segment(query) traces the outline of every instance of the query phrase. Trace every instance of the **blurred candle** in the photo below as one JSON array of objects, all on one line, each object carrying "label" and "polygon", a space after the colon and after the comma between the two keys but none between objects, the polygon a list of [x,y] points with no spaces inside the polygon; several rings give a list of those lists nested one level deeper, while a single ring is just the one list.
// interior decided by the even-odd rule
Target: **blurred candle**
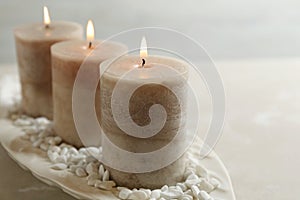
[{"label": "blurred candle", "polygon": [[61,41],[73,39],[81,39],[83,32],[82,26],[76,23],[59,21],[51,22],[49,13],[47,7],[44,7],[44,23],[37,23],[21,25],[15,28],[14,32],[19,72],[22,90],[22,108],[25,113],[34,117],[43,116],[52,119],[53,114],[52,101],[52,87],[50,49],[51,45]]},{"label": "blurred candle", "polygon": [[[65,141],[78,147],[82,146],[82,143],[77,133],[73,118],[72,105],[72,96],[73,86],[78,72],[84,60],[89,56],[87,65],[86,63],[84,67],[88,67],[92,73],[99,73],[99,64],[106,59],[119,55],[127,51],[127,48],[122,44],[111,42],[102,42],[94,39],[94,28],[91,20],[89,20],[87,25],[86,40],[75,40],[58,43],[52,46],[51,50],[52,58],[53,93],[54,111],[54,129],[57,135],[61,136]],[[99,85],[96,96],[96,101],[95,109],[99,119],[100,114],[100,102]]]}]

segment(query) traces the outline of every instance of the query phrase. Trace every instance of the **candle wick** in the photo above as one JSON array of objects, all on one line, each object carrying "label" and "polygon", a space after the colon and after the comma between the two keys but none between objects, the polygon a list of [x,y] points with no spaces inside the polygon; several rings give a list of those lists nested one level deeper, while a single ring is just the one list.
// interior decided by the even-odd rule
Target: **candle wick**
[{"label": "candle wick", "polygon": [[92,42],[90,40],[89,45],[88,47],[91,48],[92,46]]},{"label": "candle wick", "polygon": [[146,61],[144,60],[146,59],[142,59],[142,67],[144,67]]},{"label": "candle wick", "polygon": [[45,27],[47,30],[49,28],[49,24],[46,24]]}]

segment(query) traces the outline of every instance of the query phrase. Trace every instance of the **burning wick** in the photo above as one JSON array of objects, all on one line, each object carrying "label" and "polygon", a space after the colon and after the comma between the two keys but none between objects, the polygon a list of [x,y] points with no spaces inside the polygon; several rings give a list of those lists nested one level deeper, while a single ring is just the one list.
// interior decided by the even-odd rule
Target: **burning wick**
[{"label": "burning wick", "polygon": [[92,42],[94,39],[95,32],[94,30],[94,26],[92,20],[88,20],[87,26],[86,29],[86,37],[89,42],[88,47],[88,48],[92,48]]},{"label": "burning wick", "polygon": [[140,58],[142,58],[142,66],[140,67],[144,67],[145,63],[146,63],[145,59],[148,55],[147,48],[147,43],[145,37],[143,37],[141,42],[140,51]]},{"label": "burning wick", "polygon": [[145,63],[145,59],[142,59],[142,67],[144,67]]},{"label": "burning wick", "polygon": [[43,8],[44,12],[44,24],[46,29],[50,27],[49,26],[51,22],[51,21],[48,9],[45,5]]}]

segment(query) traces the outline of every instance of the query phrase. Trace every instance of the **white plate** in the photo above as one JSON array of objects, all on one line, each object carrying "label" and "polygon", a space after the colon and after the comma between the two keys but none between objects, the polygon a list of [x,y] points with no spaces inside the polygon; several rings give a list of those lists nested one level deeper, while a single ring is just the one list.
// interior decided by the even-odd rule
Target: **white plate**
[{"label": "white plate", "polygon": [[[46,153],[39,149],[34,148],[28,141],[25,141],[19,138],[24,134],[20,128],[14,126],[10,120],[2,119],[0,121],[0,140],[2,145],[6,150],[12,159],[14,159],[20,166],[26,170],[28,170],[36,177],[47,184],[61,188],[62,190],[78,199],[104,200],[114,200],[119,199],[116,197],[117,191],[104,191],[87,185],[86,178],[80,178],[67,171],[59,171],[51,169],[52,164],[48,159]],[[201,165],[206,167],[209,171],[209,175],[218,179],[221,184],[221,188],[214,190],[210,195],[216,199],[236,200],[233,190],[230,178],[222,162],[213,151],[209,156],[202,160],[198,160]],[[7,110],[14,98],[19,95],[19,88],[16,74],[14,73],[9,76],[0,76],[0,116],[3,116]],[[191,149],[195,158],[197,158],[201,144],[196,144]]]}]

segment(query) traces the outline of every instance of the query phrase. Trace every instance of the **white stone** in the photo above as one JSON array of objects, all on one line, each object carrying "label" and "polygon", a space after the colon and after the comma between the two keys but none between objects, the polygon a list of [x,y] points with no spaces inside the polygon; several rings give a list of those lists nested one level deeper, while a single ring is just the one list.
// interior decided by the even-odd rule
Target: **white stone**
[{"label": "white stone", "polygon": [[209,183],[215,187],[213,188],[217,188],[220,187],[221,184],[220,181],[216,180],[218,179],[212,178],[211,178],[209,182],[211,182]]},{"label": "white stone", "polygon": [[149,198],[151,194],[151,190],[150,189],[146,189],[142,188],[140,190],[145,192],[146,193],[148,198]]},{"label": "white stone", "polygon": [[63,170],[67,169],[67,165],[62,163],[57,163],[53,165],[52,166],[51,168],[55,170]]},{"label": "white stone", "polygon": [[139,191],[134,191],[129,195],[128,199],[133,200],[145,200],[147,199],[147,195],[144,191],[138,190]]},{"label": "white stone", "polygon": [[110,177],[109,173],[110,172],[106,170],[103,175],[102,180],[104,181],[108,181],[109,179],[109,175]]},{"label": "white stone", "polygon": [[181,191],[186,191],[188,189],[185,183],[178,183],[175,185],[179,187],[183,190]]},{"label": "white stone", "polygon": [[207,181],[205,180],[203,180],[199,185],[200,189],[210,193],[212,191],[216,188],[215,187]]},{"label": "white stone", "polygon": [[163,192],[168,190],[168,186],[166,185],[164,185],[161,189],[162,193]]},{"label": "white stone", "polygon": [[105,172],[104,166],[101,164],[98,171],[100,178],[101,180]]},{"label": "white stone", "polygon": [[199,196],[199,198],[203,198],[205,200],[213,200],[213,198],[205,191],[200,191]]},{"label": "white stone", "polygon": [[54,137],[54,143],[57,145],[61,143],[62,142],[62,138],[58,136]]},{"label": "white stone", "polygon": [[180,199],[181,200],[193,200],[193,196],[185,194],[181,196]]},{"label": "white stone", "polygon": [[86,177],[87,175],[86,171],[82,168],[80,167],[75,170],[75,174],[79,177]]},{"label": "white stone", "polygon": [[18,118],[20,119],[16,119],[18,120],[14,121],[14,125],[19,126],[28,126],[32,125],[32,122],[30,120],[22,119]]},{"label": "white stone", "polygon": [[47,152],[48,156],[48,158],[49,158],[51,162],[56,162],[56,161],[59,156],[60,155],[56,152],[53,152],[48,150],[48,154]]},{"label": "white stone", "polygon": [[41,143],[43,144],[39,144],[41,145],[39,146],[42,150],[47,151],[49,147],[50,146],[46,143]]},{"label": "white stone", "polygon": [[151,190],[151,194],[150,197],[156,199],[160,198],[161,190],[157,189],[156,189],[152,191]]},{"label": "white stone", "polygon": [[42,144],[43,140],[41,139],[36,140],[35,142],[33,142],[32,146],[34,147],[38,147]]},{"label": "white stone", "polygon": [[198,197],[199,193],[200,193],[200,189],[195,185],[194,184],[191,188],[192,192],[194,197]]},{"label": "white stone", "polygon": [[97,173],[98,169],[98,168],[97,164],[96,164],[92,162],[88,164],[85,169],[88,174],[90,174]]},{"label": "white stone", "polygon": [[172,188],[170,188],[166,191],[161,192],[161,197],[168,199],[177,199],[184,194],[181,190],[179,190]]},{"label": "white stone", "polygon": [[95,186],[95,187],[105,190],[112,190],[112,188],[116,186],[116,183],[113,181],[106,181],[102,182],[96,181]]},{"label": "white stone", "polygon": [[133,192],[132,191],[126,188],[123,188],[119,193],[119,195],[118,195],[120,199],[124,200],[128,199],[129,195]]},{"label": "white stone", "polygon": [[61,149],[59,148],[61,147],[55,146],[51,146],[50,149],[51,151],[59,153]]},{"label": "white stone", "polygon": [[191,180],[186,180],[185,182],[186,186],[190,188],[194,185],[200,184],[202,181],[201,179],[189,179]]}]

